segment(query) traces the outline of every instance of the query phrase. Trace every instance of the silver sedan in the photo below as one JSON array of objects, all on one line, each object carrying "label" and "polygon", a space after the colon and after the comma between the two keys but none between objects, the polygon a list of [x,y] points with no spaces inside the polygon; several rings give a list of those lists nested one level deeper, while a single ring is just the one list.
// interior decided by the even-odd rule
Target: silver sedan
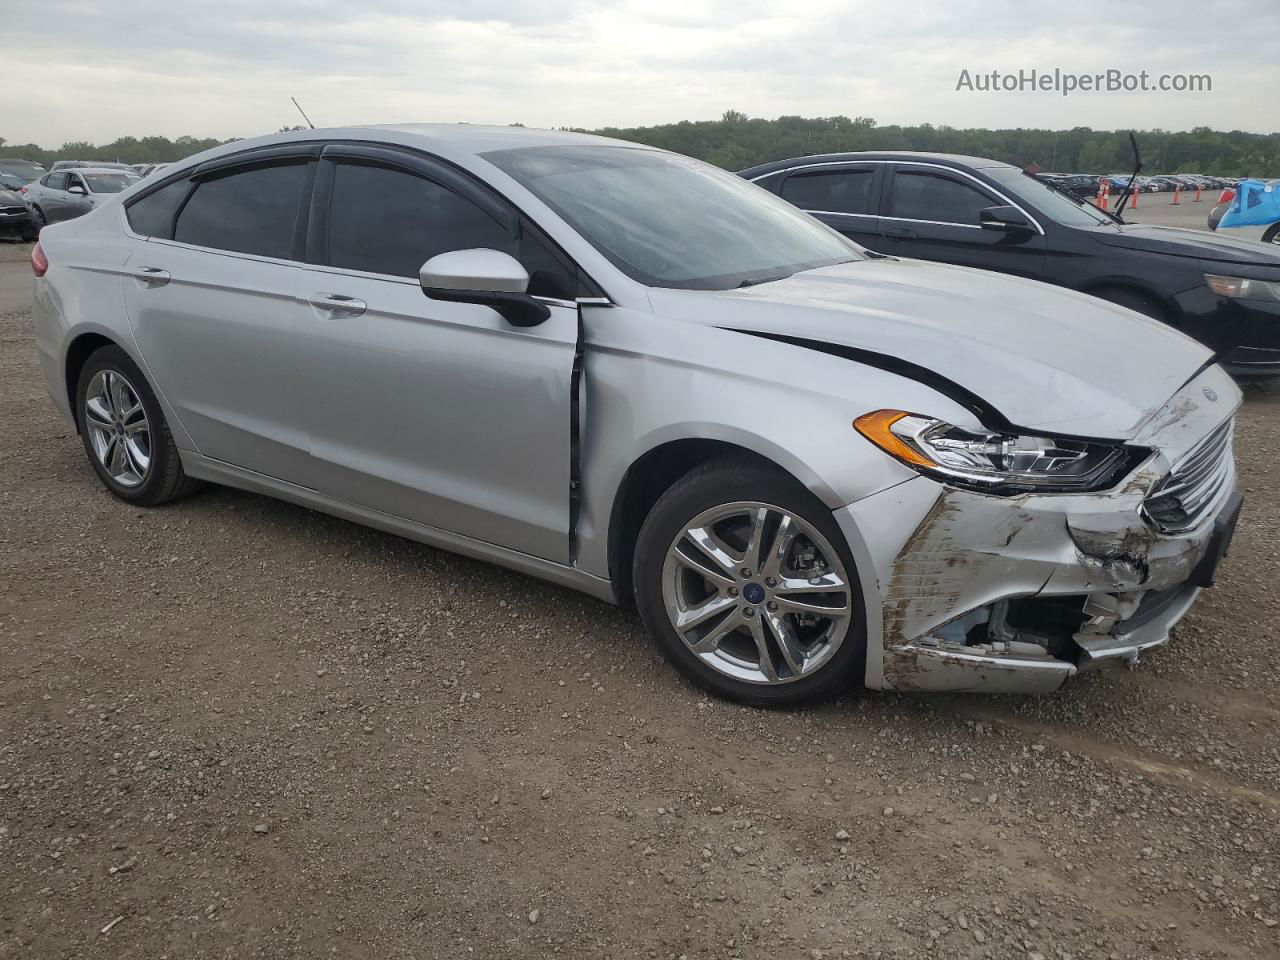
[{"label": "silver sedan", "polygon": [[55,170],[26,185],[27,199],[41,225],[63,221],[84,215],[106,198],[123,191],[138,181],[139,177],[131,171],[114,168],[79,167]]},{"label": "silver sedan", "polygon": [[1239,508],[1231,446],[1238,389],[1200,344],[1125,309],[1030,280],[872,254],[759,188],[692,159],[609,139],[515,128],[407,126],[301,131],[230,144],[175,164],[73,222],[47,228],[34,252],[36,337],[50,395],[81,437],[90,465],[112,493],[131,504],[160,505],[211,481],[272,495],[634,606],[673,665],[715,693],[760,705],[800,703],[858,687],[1046,692],[1078,672],[1158,646],[1214,575]]}]

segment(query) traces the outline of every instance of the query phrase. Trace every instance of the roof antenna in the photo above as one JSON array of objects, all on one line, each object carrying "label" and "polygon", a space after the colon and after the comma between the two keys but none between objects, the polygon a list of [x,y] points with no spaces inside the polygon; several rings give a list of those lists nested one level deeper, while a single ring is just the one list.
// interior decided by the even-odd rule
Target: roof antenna
[{"label": "roof antenna", "polygon": [[296,98],[291,96],[290,98],[299,112],[307,123],[310,129],[315,129],[314,125],[301,107]]}]

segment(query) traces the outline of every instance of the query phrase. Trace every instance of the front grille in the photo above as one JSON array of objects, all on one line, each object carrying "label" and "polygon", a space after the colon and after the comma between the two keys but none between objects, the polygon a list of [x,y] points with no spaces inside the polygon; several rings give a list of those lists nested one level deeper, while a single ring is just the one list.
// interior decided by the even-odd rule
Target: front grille
[{"label": "front grille", "polygon": [[1194,528],[1217,501],[1229,481],[1233,464],[1233,437],[1234,419],[1230,419],[1216,429],[1190,451],[1157,486],[1144,504],[1146,515],[1159,530],[1166,533],[1178,533]]},{"label": "front grille", "polygon": [[5,206],[0,208],[0,214],[11,216],[21,215],[27,213],[27,208],[23,206]]}]

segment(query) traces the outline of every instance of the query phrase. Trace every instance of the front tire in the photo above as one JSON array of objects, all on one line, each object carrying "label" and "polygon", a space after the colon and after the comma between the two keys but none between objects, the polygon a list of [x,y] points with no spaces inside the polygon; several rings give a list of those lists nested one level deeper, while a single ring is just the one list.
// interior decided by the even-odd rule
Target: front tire
[{"label": "front tire", "polygon": [[861,686],[866,656],[865,623],[859,583],[849,550],[830,510],[799,483],[775,467],[738,460],[718,460],[696,468],[671,487],[652,508],[638,536],[634,558],[635,594],[641,618],[668,660],[689,679],[717,695],[740,702],[764,706],[794,706],[828,699]]},{"label": "front tire", "polygon": [[1261,242],[1275,244],[1280,244],[1280,222],[1270,227],[1263,237]]},{"label": "front tire", "polygon": [[188,495],[201,485],[184,474],[178,451],[158,401],[139,368],[122,348],[107,345],[91,355],[81,372],[75,398],[77,421],[84,448],[93,468],[105,486],[120,499],[139,506],[154,506]]}]

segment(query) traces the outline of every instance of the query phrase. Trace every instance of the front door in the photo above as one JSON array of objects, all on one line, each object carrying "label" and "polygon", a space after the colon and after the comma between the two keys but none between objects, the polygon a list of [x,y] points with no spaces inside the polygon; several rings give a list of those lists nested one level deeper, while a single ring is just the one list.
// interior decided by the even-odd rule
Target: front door
[{"label": "front door", "polygon": [[1036,278],[1043,275],[1045,255],[1044,237],[1036,230],[994,231],[979,226],[980,212],[987,207],[1007,205],[1009,201],[965,174],[942,167],[898,162],[893,167],[879,222],[883,253],[979,268]]},{"label": "front door", "polygon": [[[317,182],[308,266],[302,271],[300,310],[307,371],[305,393],[318,488],[334,497],[416,522],[561,563],[569,561],[571,384],[578,329],[574,272],[503,202],[453,169],[423,156],[382,147],[327,146]],[[532,278],[530,292],[547,296],[551,318],[532,328],[513,328],[491,307],[427,299],[417,279],[422,263],[440,252],[474,248],[499,249],[521,259]]]}]

